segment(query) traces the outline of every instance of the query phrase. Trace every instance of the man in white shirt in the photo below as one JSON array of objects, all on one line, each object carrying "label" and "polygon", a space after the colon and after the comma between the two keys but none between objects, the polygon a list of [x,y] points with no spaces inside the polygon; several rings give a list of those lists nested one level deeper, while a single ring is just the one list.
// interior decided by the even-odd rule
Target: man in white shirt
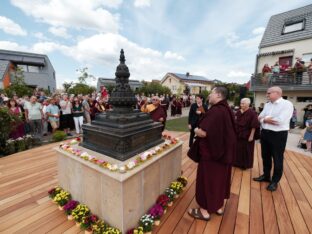
[{"label": "man in white shirt", "polygon": [[32,96],[30,100],[30,102],[25,102],[24,106],[25,110],[25,115],[26,121],[30,124],[31,130],[31,134],[40,139],[42,136],[42,121],[44,116],[42,110],[42,106],[41,104],[37,102],[37,98],[36,96]]},{"label": "man in white shirt", "polygon": [[61,108],[62,113],[61,118],[61,124],[63,127],[64,132],[69,136],[72,136],[70,132],[71,121],[73,121],[72,110],[72,105],[68,98],[68,96],[67,94],[63,94],[62,99],[59,104]]},{"label": "man in white shirt", "polygon": [[[269,102],[265,104],[263,111],[260,113],[259,118],[262,127],[261,134],[261,147],[263,163],[263,174],[259,177],[253,179],[256,181],[261,182],[265,181],[271,183],[267,186],[267,190],[271,191],[275,191],[283,173],[283,163],[284,155],[289,127],[289,123],[292,116],[293,110],[293,104],[289,101],[282,98],[282,88],[275,86],[268,89],[267,93],[267,97]],[[274,164],[274,170],[272,180],[270,174],[272,166],[272,157]]]}]

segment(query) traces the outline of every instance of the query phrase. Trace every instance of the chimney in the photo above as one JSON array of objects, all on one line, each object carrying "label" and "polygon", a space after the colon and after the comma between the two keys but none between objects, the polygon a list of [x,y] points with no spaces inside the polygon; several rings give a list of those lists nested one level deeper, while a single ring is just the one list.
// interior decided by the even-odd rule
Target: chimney
[{"label": "chimney", "polygon": [[190,73],[188,72],[186,72],[186,76],[189,77],[190,75]]}]

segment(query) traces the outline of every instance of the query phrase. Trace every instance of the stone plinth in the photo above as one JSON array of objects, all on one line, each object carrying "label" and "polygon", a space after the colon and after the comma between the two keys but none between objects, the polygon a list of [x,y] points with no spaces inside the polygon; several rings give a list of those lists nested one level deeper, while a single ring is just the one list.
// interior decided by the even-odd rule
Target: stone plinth
[{"label": "stone plinth", "polygon": [[[58,178],[60,186],[71,193],[73,199],[85,204],[90,208],[92,212],[111,225],[118,228],[124,233],[129,229],[137,226],[140,217],[148,211],[151,206],[155,203],[158,196],[163,193],[170,183],[180,176],[181,171],[182,149],[182,142],[179,142],[135,168],[125,173],[112,172],[57,148],[58,154]],[[132,158],[123,162],[111,158],[99,153],[77,146],[79,148],[98,158],[111,162],[113,164],[123,165],[134,159]]]}]

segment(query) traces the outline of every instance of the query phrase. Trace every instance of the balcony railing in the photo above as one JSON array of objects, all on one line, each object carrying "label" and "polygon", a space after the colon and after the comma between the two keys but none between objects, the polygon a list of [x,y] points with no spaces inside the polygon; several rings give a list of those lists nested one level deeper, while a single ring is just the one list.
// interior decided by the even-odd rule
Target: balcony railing
[{"label": "balcony railing", "polygon": [[302,75],[295,73],[277,73],[275,74],[271,73],[261,74],[261,73],[251,77],[251,90],[254,90],[265,89],[272,86],[279,86],[283,87],[287,89],[310,90],[312,90],[312,80],[309,80],[309,77],[307,72],[303,72]]}]

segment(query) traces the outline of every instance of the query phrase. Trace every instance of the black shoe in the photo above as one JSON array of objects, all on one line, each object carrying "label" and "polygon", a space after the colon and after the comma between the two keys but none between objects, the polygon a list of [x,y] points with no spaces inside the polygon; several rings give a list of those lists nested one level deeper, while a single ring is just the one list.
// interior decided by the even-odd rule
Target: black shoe
[{"label": "black shoe", "polygon": [[261,182],[271,182],[270,178],[265,176],[266,175],[261,175],[261,176],[253,178],[254,181]]},{"label": "black shoe", "polygon": [[275,192],[278,186],[278,184],[274,182],[273,182],[269,184],[266,189],[269,191],[272,191],[273,192],[274,190]]}]

